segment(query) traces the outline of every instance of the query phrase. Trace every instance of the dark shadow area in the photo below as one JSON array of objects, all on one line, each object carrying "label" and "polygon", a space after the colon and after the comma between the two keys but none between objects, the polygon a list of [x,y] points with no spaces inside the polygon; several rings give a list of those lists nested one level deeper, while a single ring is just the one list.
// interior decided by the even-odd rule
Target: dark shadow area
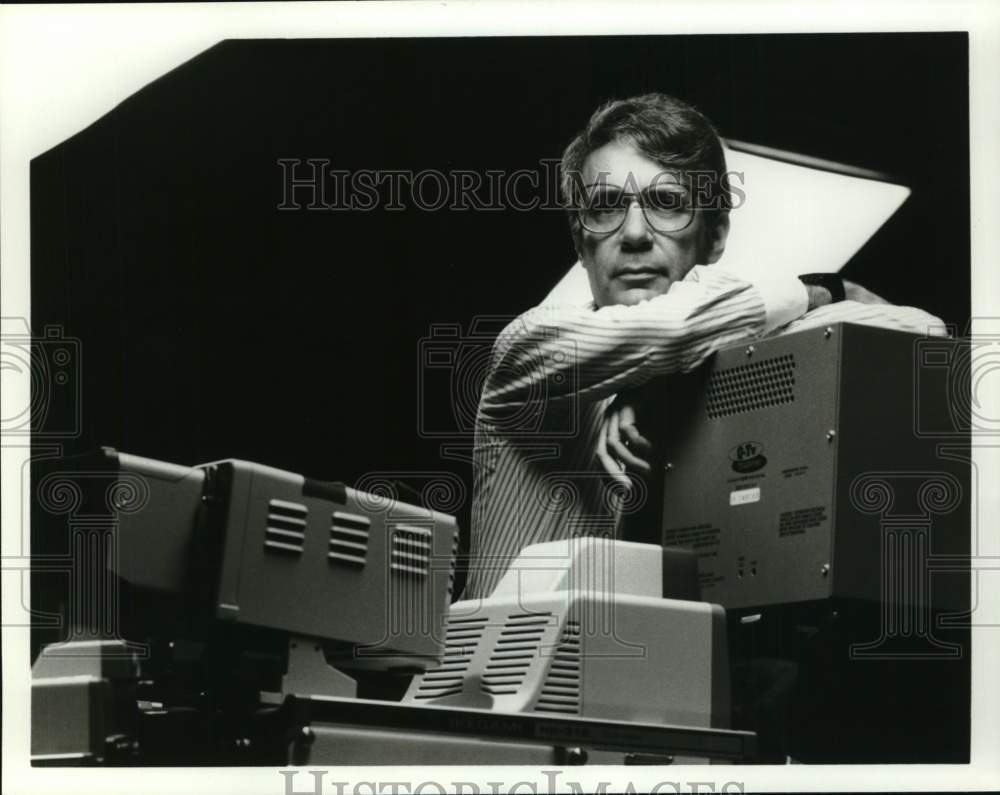
[{"label": "dark shadow area", "polygon": [[[457,427],[448,377],[429,379],[421,396],[420,343],[436,323],[467,324],[477,315],[514,316],[541,298],[575,259],[560,211],[278,210],[284,187],[280,158],[325,158],[336,169],[477,171],[529,169],[544,175],[540,160],[554,158],[604,99],[652,90],[668,91],[698,104],[728,136],[897,174],[915,193],[844,272],[898,303],[917,305],[963,327],[969,312],[967,41],[964,34],[835,36],[723,36],[500,39],[236,41],[222,43],[161,78],[32,164],[32,316],[36,330],[53,323],[81,342],[82,433],[63,446],[68,453],[109,446],[184,465],[237,456],[321,478],[353,483],[366,473],[450,470],[469,480],[467,463],[442,459],[439,439],[420,436],[420,400],[437,430]],[[460,388],[474,402],[475,382]]]}]

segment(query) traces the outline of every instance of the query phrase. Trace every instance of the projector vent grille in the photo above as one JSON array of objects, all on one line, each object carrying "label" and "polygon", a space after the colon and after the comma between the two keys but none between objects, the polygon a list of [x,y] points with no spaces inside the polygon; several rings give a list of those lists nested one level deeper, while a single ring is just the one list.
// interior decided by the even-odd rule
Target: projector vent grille
[{"label": "projector vent grille", "polygon": [[449,602],[453,592],[454,585],[456,574],[456,565],[459,549],[459,532],[457,527],[453,534],[453,541],[451,551],[451,557],[449,573],[449,579],[447,593]]},{"label": "projector vent grille", "polygon": [[709,379],[707,389],[707,413],[710,418],[715,418],[750,412],[764,408],[795,401],[795,379],[794,372],[796,364],[791,354],[783,355],[717,371]]},{"label": "projector vent grille", "polygon": [[328,551],[327,556],[329,561],[354,566],[365,566],[371,522],[367,516],[338,511],[334,511],[332,516]]},{"label": "projector vent grille", "polygon": [[399,523],[393,526],[390,567],[396,574],[410,574],[420,577],[424,577],[428,575],[430,568],[430,562],[432,531],[428,528],[416,525]]},{"label": "projector vent grille", "polygon": [[266,550],[283,553],[298,554],[303,553],[308,512],[307,506],[272,498],[269,502],[264,545]]},{"label": "projector vent grille", "polygon": [[581,643],[579,622],[567,622],[535,707],[535,711],[574,714],[579,714],[581,689]]},{"label": "projector vent grille", "polygon": [[415,699],[432,699],[461,693],[463,680],[477,646],[482,637],[488,618],[449,618],[446,625],[445,650],[440,664],[423,675]]},{"label": "projector vent grille", "polygon": [[498,638],[482,678],[482,691],[491,695],[501,695],[517,693],[538,653],[544,633],[551,623],[552,613],[534,613],[532,614],[516,614],[509,616]]}]

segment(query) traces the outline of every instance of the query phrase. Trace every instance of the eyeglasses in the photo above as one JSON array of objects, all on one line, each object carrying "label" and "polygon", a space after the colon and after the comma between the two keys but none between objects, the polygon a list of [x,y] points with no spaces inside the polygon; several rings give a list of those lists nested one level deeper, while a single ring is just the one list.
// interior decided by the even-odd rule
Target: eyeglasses
[{"label": "eyeglasses", "polygon": [[658,233],[672,233],[681,231],[690,225],[694,217],[694,210],[686,190],[676,185],[653,185],[637,193],[628,192],[619,186],[602,184],[584,199],[583,205],[576,210],[581,224],[587,230],[596,234],[609,234],[618,230],[623,224],[633,202],[638,202],[648,225]]}]

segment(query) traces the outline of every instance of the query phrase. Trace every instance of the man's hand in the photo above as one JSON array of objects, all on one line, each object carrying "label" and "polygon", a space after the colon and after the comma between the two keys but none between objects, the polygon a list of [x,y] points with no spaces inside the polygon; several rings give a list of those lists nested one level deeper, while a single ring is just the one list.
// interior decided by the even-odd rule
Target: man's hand
[{"label": "man's hand", "polygon": [[[868,304],[886,304],[890,303],[880,296],[857,284],[843,279],[844,293],[844,300]],[[808,299],[808,312],[831,303],[833,299],[831,293],[826,287],[815,284],[806,284]]]},{"label": "man's hand", "polygon": [[891,303],[878,295],[855,283],[844,280],[845,296],[845,300],[854,301],[869,304],[887,304]]},{"label": "man's hand", "polygon": [[596,455],[609,475],[627,489],[631,489],[631,482],[625,471],[632,469],[647,475],[652,469],[648,459],[652,454],[652,445],[636,428],[636,412],[633,404],[619,396],[611,404],[606,411],[597,442]]},{"label": "man's hand", "polygon": [[832,298],[830,291],[825,287],[817,285],[806,285],[808,300],[807,312],[832,303]]}]

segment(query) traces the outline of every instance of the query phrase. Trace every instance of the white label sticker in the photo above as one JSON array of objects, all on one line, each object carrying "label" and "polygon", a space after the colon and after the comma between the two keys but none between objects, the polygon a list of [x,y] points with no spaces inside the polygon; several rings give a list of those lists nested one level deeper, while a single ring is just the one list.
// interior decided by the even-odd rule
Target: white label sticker
[{"label": "white label sticker", "polygon": [[737,490],[730,492],[730,506],[734,506],[755,503],[760,501],[761,491],[759,487],[753,487],[755,488]]}]

